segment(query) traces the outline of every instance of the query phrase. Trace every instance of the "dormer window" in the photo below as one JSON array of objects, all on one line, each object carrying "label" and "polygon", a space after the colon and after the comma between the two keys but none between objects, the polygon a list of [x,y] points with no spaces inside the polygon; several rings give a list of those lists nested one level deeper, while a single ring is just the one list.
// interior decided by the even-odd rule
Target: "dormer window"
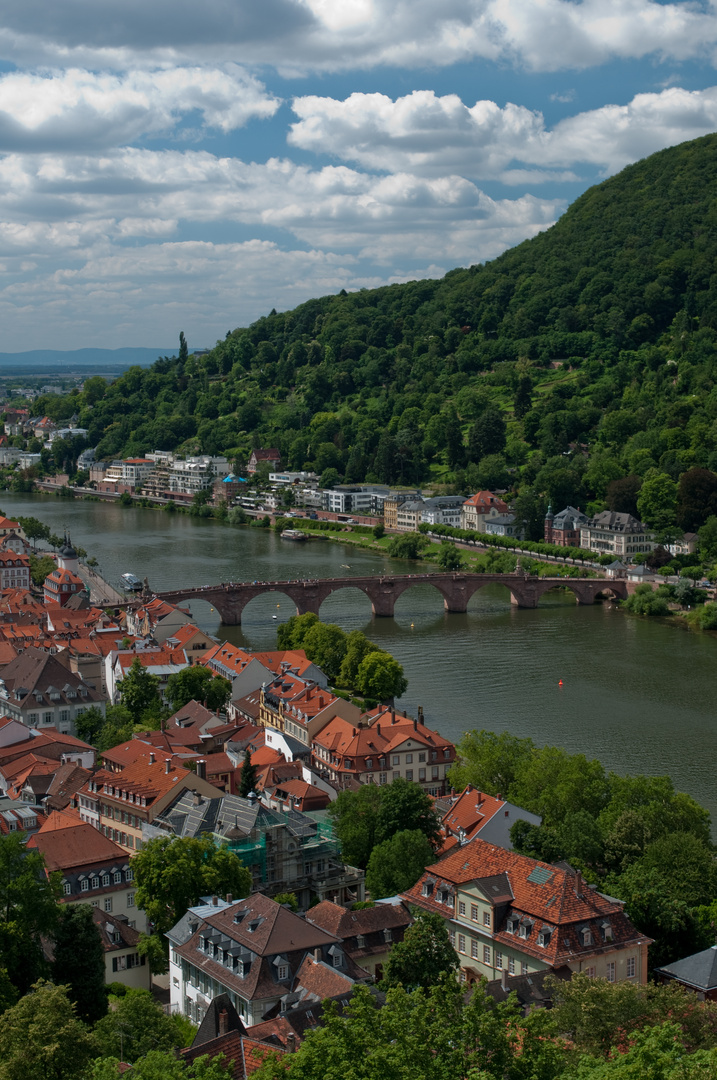
[{"label": "dormer window", "polygon": [[591,931],[589,927],[583,927],[580,931],[581,940],[583,946],[588,946],[592,945],[592,935]]},{"label": "dormer window", "polygon": [[614,939],[614,934],[612,926],[609,922],[603,922],[601,925],[601,929],[603,940],[606,942],[612,942]]},{"label": "dormer window", "polygon": [[289,976],[289,968],[287,964],[282,964],[277,967],[277,977],[279,981],[286,981]]},{"label": "dormer window", "polygon": [[537,936],[537,942],[539,946],[546,947],[550,944],[552,930],[548,928],[544,928],[540,930]]},{"label": "dormer window", "polygon": [[519,921],[517,915],[512,915],[507,919],[506,929],[508,933],[515,934]]},{"label": "dormer window", "polygon": [[362,934],[358,934],[356,940],[356,947],[359,949],[363,949],[365,946],[365,936]]},{"label": "dormer window", "polygon": [[434,887],[433,882],[428,881],[424,881],[422,887],[422,894],[425,898],[431,896]]}]

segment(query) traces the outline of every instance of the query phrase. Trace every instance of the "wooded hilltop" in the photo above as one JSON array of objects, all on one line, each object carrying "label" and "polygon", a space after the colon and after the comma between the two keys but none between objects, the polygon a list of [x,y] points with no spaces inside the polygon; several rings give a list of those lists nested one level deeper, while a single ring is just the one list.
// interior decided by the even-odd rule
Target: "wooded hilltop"
[{"label": "wooded hilltop", "polygon": [[523,497],[522,515],[537,528],[549,500],[557,510],[569,503],[593,511],[607,508],[635,513],[643,484],[641,516],[656,528],[694,530],[717,511],[717,134],[657,153],[584,193],[552,228],[488,263],[451,271],[443,278],[322,297],[230,332],[206,355],[190,356],[183,337],[178,357],[159,359],[150,369],[132,368],[105,389],[102,379],[89,379],[83,392],[39,398],[37,409],[58,420],[77,413],[99,458],[140,455],[154,449],[224,454],[242,463],[254,446],[279,447],[287,469],[337,470],[333,481],[444,485],[444,490],[506,489]]}]

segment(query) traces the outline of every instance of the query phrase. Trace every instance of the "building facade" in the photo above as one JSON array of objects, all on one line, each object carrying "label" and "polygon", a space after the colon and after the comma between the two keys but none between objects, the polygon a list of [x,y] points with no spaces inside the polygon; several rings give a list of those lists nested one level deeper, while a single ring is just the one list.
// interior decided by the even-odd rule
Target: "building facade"
[{"label": "building facade", "polygon": [[580,547],[602,554],[612,554],[618,559],[652,551],[656,545],[646,525],[631,515],[606,510],[598,514],[580,527]]}]

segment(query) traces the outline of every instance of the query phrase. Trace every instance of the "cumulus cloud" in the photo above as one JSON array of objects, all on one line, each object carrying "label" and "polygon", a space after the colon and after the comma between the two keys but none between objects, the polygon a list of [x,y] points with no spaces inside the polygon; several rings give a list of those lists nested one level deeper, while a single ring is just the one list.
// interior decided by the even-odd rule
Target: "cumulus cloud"
[{"label": "cumulus cloud", "polygon": [[[562,202],[532,198],[493,200],[465,178],[453,176],[430,178],[401,173],[379,177],[341,166],[313,170],[281,158],[256,165],[199,151],[123,149],[103,155],[8,155],[0,161],[0,244],[5,259],[0,279],[0,312],[8,347],[32,347],[36,342],[18,339],[20,325],[44,335],[50,325],[58,343],[72,322],[72,341],[97,341],[96,326],[105,325],[105,341],[149,340],[172,329],[181,309],[196,319],[196,326],[236,325],[273,306],[289,307],[313,295],[443,272],[456,264],[482,261],[552,224],[563,208]],[[246,243],[206,244],[183,241],[184,228],[251,228],[260,236]]]},{"label": "cumulus cloud", "polygon": [[295,99],[292,107],[299,120],[290,127],[289,144],[317,153],[330,154],[371,169],[392,172],[402,170],[429,177],[450,172],[479,179],[498,179],[510,184],[576,180],[575,167],[588,162],[607,175],[652,152],[717,129],[717,86],[695,92],[673,87],[658,93],[639,94],[627,105],[610,105],[567,118],[548,131],[542,113],[509,103],[502,108],[492,101],[480,101],[470,108],[456,95],[437,96],[433,91],[416,91],[395,101],[383,94],[354,93],[342,101],[326,97],[308,96]]},{"label": "cumulus cloud", "polygon": [[407,67],[440,66],[483,58],[513,62],[531,70],[552,71],[590,67],[614,59],[632,59],[650,56],[678,61],[694,57],[714,62],[717,30],[713,12],[686,1],[661,4],[658,0],[379,0],[265,0],[261,5],[245,0],[207,0],[202,6],[187,0],[106,0],[67,0],[51,6],[44,0],[5,0],[0,27],[0,50],[18,62],[127,68],[143,64],[230,60],[294,70],[331,70],[388,65]]},{"label": "cumulus cloud", "polygon": [[270,118],[281,104],[256,78],[233,63],[221,68],[181,67],[167,70],[135,71],[118,75],[74,69],[43,75],[13,71],[0,77],[0,150],[62,150],[120,145],[147,136],[168,135],[188,113],[200,112],[204,127],[228,131],[241,127],[253,118]]}]

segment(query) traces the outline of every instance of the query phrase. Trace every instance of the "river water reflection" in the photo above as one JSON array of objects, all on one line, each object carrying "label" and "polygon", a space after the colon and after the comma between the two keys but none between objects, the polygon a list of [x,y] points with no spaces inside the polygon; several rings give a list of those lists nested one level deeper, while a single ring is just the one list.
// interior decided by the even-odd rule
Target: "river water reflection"
[{"label": "river water reflection", "polygon": [[[618,772],[671,775],[677,787],[692,794],[717,818],[717,791],[714,774],[717,751],[717,722],[713,700],[717,640],[627,616],[605,604],[578,608],[570,594],[548,594],[534,611],[512,607],[507,589],[490,585],[475,595],[466,614],[445,614],[439,594],[429,586],[416,586],[399,598],[394,619],[372,619],[369,600],[357,590],[343,590],[322,605],[321,619],[338,623],[344,630],[361,629],[402,663],[410,685],[399,705],[413,711],[422,704],[427,723],[455,741],[470,727],[505,731],[601,759],[605,766]],[[102,574],[114,584],[126,570],[145,578],[158,590],[228,581],[347,576],[389,570],[405,573],[409,565],[331,542],[290,543],[263,529],[225,527],[206,520],[113,504],[63,500],[50,496],[3,494],[0,504],[7,515],[37,515],[57,534],[68,528],[74,541],[98,559]],[[220,628],[218,617],[205,602],[192,601],[194,618],[205,629],[252,648],[274,647],[276,625],[295,612],[288,598],[275,593],[255,600],[245,611],[242,626]]]}]

